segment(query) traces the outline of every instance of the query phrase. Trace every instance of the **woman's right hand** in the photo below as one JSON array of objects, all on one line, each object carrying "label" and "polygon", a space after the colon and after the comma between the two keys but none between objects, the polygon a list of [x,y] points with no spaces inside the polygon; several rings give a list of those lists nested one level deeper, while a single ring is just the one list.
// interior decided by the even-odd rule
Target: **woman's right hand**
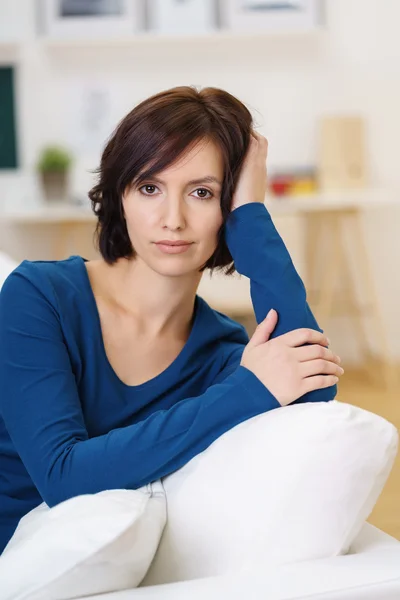
[{"label": "woman's right hand", "polygon": [[297,329],[270,340],[268,340],[277,323],[278,316],[275,310],[271,310],[265,319],[257,327],[252,337],[244,350],[240,364],[254,373],[257,377],[273,395],[282,406],[288,405],[307,393],[319,389],[330,387],[337,383],[344,370],[339,366],[340,358],[327,348],[329,342],[326,336],[318,331],[311,329]]}]

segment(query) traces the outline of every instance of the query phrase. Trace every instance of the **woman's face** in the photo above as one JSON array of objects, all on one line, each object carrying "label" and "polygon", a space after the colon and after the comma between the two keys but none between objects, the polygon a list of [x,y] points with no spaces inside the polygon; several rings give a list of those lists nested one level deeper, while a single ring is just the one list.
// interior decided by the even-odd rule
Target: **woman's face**
[{"label": "woman's face", "polygon": [[[174,276],[185,275],[199,270],[215,251],[217,244],[217,235],[223,221],[220,205],[221,186],[223,177],[223,161],[220,149],[212,141],[201,141],[176,163],[138,186],[132,186],[123,198],[123,207],[130,239],[137,255],[135,260],[142,260],[152,269],[160,274]],[[157,243],[165,240],[190,242],[183,252],[174,252]]]}]

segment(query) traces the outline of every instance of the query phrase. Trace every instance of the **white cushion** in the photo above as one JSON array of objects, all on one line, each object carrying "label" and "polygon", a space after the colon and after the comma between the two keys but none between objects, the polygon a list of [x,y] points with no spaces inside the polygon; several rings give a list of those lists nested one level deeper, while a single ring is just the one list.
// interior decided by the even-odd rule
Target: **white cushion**
[{"label": "white cushion", "polygon": [[166,520],[166,502],[162,485],[159,481],[137,490],[110,490],[91,495],[81,495],[63,502],[52,508],[42,504],[22,518],[17,529],[4,551],[0,560],[1,600],[62,600],[137,587],[143,578],[155,554]]},{"label": "white cushion", "polygon": [[163,481],[168,501],[168,522],[154,560],[142,585],[149,585],[245,571],[256,566],[275,566],[301,561],[335,556],[346,552],[373,508],[387,479],[397,451],[398,434],[394,426],[379,416],[350,405],[334,401],[327,403],[305,403],[277,409],[243,422],[219,438],[206,450]]},{"label": "white cushion", "polygon": [[0,290],[5,280],[8,276],[19,264],[10,257],[4,253],[0,251]]}]

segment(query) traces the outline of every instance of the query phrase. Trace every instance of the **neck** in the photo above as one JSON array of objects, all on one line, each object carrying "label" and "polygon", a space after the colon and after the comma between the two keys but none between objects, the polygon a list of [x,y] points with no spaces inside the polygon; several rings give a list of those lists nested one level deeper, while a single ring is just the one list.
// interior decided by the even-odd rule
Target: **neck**
[{"label": "neck", "polygon": [[196,292],[201,279],[201,273],[193,273],[180,277],[163,276],[149,268],[139,257],[133,260],[121,259],[111,266],[102,261],[102,267],[106,270],[107,294],[115,307],[137,320],[139,329],[147,336],[153,337],[164,336],[182,339],[186,339],[191,327]]}]

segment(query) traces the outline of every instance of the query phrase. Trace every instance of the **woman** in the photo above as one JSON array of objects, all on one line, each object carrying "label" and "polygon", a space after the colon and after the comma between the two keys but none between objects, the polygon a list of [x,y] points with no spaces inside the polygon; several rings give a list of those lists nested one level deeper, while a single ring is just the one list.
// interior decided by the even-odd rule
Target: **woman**
[{"label": "woman", "polygon": [[[44,500],[50,507],[73,496],[115,488],[137,488],[177,470],[233,426],[260,413],[297,401],[325,401],[335,398],[337,377],[343,372],[307,305],[305,289],[265,207],[267,141],[252,129],[252,118],[246,107],[229,93],[213,88],[178,87],[158,94],[139,104],[122,120],[103,151],[98,184],[88,193],[98,220],[98,243],[101,259],[88,261],[76,255],[61,261],[25,261],[7,278],[0,295],[0,386],[0,552],[5,548],[21,517]],[[234,268],[251,279],[252,299],[258,326],[250,342],[243,326],[211,308],[196,292],[204,269],[221,268],[232,274]]]}]

